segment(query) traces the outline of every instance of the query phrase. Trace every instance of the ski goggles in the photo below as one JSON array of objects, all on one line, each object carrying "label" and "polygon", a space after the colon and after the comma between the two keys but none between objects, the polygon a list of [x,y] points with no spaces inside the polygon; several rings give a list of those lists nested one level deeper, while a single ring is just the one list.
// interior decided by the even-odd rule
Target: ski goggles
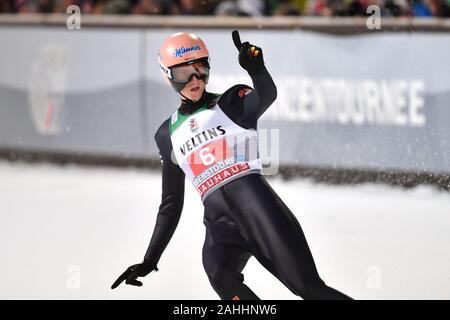
[{"label": "ski goggles", "polygon": [[208,79],[209,75],[210,66],[208,60],[199,60],[177,66],[169,68],[164,68],[163,70],[170,79],[172,81],[178,84],[182,84],[184,85],[188,83],[192,78],[194,76],[201,80]]}]

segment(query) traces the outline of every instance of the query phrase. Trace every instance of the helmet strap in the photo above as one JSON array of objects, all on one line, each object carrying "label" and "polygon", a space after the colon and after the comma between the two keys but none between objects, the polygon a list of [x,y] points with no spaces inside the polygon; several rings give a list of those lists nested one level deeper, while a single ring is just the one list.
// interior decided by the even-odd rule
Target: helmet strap
[{"label": "helmet strap", "polygon": [[179,91],[178,93],[181,95],[182,99],[182,100],[195,102],[195,100],[192,100],[186,97]]}]

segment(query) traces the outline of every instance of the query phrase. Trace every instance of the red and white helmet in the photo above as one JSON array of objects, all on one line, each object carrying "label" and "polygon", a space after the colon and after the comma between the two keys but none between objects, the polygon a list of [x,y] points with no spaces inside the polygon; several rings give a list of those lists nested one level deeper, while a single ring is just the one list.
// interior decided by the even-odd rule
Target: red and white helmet
[{"label": "red and white helmet", "polygon": [[[185,84],[181,83],[175,81],[172,70],[175,67],[192,64],[198,61],[205,61],[208,69],[209,69],[209,53],[203,41],[199,37],[194,34],[186,32],[180,32],[172,35],[165,39],[160,48],[158,55],[158,62],[165,79],[177,92],[181,91]],[[207,83],[209,74],[204,78],[206,84]]]}]

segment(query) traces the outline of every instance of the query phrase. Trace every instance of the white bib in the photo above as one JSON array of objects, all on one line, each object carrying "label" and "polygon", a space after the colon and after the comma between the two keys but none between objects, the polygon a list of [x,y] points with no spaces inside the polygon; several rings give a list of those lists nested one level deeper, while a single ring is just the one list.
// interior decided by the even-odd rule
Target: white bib
[{"label": "white bib", "polygon": [[239,177],[252,173],[261,173],[262,165],[259,156],[257,134],[256,130],[242,128],[231,120],[217,104],[209,109],[202,107],[192,114],[184,115],[176,111],[171,118],[169,127],[174,154],[179,165],[204,201],[209,194],[229,182]]}]

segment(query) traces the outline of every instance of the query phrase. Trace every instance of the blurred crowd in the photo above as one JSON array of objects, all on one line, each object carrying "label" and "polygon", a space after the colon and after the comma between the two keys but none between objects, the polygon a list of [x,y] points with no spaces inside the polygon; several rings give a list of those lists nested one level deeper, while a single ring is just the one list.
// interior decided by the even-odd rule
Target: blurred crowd
[{"label": "blurred crowd", "polygon": [[272,16],[276,15],[293,16],[365,16],[369,5],[378,5],[381,9],[382,15],[398,17],[402,16],[417,17],[450,17],[450,0],[225,0],[221,1],[215,0],[0,0],[0,13],[65,13],[68,6],[73,5],[79,5],[83,14],[128,14],[151,15],[196,15],[239,16]]}]

